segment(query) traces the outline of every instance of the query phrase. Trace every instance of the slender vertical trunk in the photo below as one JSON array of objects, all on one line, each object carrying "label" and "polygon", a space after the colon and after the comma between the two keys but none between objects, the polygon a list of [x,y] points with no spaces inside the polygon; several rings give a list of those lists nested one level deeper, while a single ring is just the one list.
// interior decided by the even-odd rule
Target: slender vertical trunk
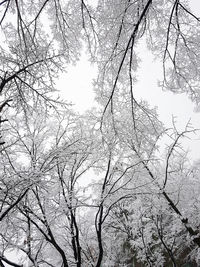
[{"label": "slender vertical trunk", "polygon": [[76,222],[76,218],[74,214],[73,219],[73,221],[75,229],[75,239],[76,243],[77,255],[77,267],[81,267],[81,248],[79,240],[79,230]]},{"label": "slender vertical trunk", "polygon": [[30,218],[31,217],[27,216],[28,220],[28,229],[27,240],[28,252],[27,254],[30,258],[31,256],[31,229]]},{"label": "slender vertical trunk", "polygon": [[103,219],[103,215],[104,207],[103,209],[104,201],[104,194],[106,187],[107,182],[109,175],[111,163],[111,155],[110,153],[107,166],[107,170],[105,175],[104,180],[102,187],[101,196],[101,201],[98,212],[97,212],[95,220],[95,224],[97,236],[99,252],[97,262],[96,267],[101,267],[101,263],[103,259],[103,253],[104,255],[102,240],[102,229]]},{"label": "slender vertical trunk", "polygon": [[99,251],[98,258],[97,262],[96,267],[101,267],[101,263],[103,259],[103,253],[102,236],[102,222],[103,210],[103,206],[101,205],[99,209],[99,213],[98,212],[97,217],[98,215],[99,214],[98,223],[96,220],[96,229],[97,235],[98,245]]}]

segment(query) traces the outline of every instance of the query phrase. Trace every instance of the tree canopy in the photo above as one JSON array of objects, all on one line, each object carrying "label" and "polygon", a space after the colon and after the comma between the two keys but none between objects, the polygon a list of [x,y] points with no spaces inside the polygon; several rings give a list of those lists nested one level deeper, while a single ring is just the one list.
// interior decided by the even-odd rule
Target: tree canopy
[{"label": "tree canopy", "polygon": [[[0,150],[0,266],[8,266],[61,267],[82,267],[182,266],[187,262],[196,266],[200,266],[200,205],[199,160],[192,162],[181,144],[183,138],[187,138],[198,132],[188,123],[181,132],[173,121],[171,129],[166,129],[163,123],[159,120],[157,110],[145,101],[136,99],[134,88],[137,82],[137,72],[140,65],[139,51],[141,44],[145,44],[162,66],[163,77],[159,81],[160,88],[177,93],[185,93],[198,108],[200,101],[200,19],[190,8],[187,0],[100,0],[96,1],[82,0],[2,0],[0,6]],[[61,99],[55,82],[71,63],[75,64],[82,54],[83,47],[87,48],[89,60],[97,66],[98,76],[94,83],[94,89],[98,106],[89,110],[83,114],[77,114],[67,102]],[[14,250],[22,259],[13,259],[9,254]],[[163,154],[159,149],[161,144],[166,146]]]}]

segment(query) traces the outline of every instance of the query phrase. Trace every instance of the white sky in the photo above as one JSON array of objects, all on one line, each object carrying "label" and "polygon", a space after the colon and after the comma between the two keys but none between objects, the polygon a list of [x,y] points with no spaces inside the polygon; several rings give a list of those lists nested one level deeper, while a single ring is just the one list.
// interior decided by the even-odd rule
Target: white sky
[{"label": "white sky", "polygon": [[80,59],[75,66],[70,66],[68,67],[68,71],[62,75],[57,83],[57,87],[61,92],[62,97],[69,102],[73,103],[75,109],[80,112],[84,112],[85,110],[94,106],[94,100],[95,96],[93,90],[92,82],[95,77],[97,73],[95,66],[92,66],[88,60],[86,53],[83,53],[83,54]]}]

